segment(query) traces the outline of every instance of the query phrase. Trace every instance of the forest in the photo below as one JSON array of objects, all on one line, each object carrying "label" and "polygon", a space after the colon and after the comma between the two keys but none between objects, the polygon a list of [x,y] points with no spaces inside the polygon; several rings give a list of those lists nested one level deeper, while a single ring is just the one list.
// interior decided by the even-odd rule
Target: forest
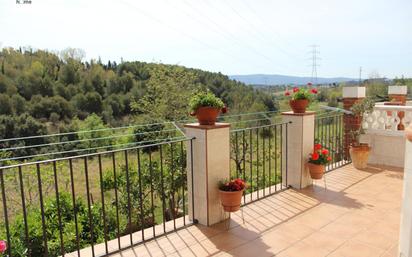
[{"label": "forest", "polygon": [[121,62],[109,61],[103,64],[100,59],[84,61],[85,53],[80,49],[69,48],[57,53],[53,52],[28,48],[3,48],[0,54],[0,138],[9,138],[72,131],[78,129],[77,125],[91,114],[96,114],[106,126],[114,127],[127,124],[158,120],[162,121],[188,119],[188,100],[193,93],[199,90],[210,90],[224,101],[229,107],[232,113],[238,113],[256,111],[276,110],[277,106],[270,96],[242,83],[231,80],[221,73],[215,73],[173,65],[139,62]]}]

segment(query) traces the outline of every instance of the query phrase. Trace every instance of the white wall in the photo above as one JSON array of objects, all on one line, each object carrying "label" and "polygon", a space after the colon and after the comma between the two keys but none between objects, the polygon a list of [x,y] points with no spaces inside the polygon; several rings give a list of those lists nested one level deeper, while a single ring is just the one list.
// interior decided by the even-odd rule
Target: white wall
[{"label": "white wall", "polygon": [[362,135],[361,142],[368,143],[371,148],[371,151],[368,162],[370,164],[387,165],[397,167],[404,167],[405,159],[405,138],[403,133],[391,132],[387,132],[383,131],[382,133],[367,133],[366,135]]},{"label": "white wall", "polygon": [[403,204],[401,214],[400,237],[400,243],[399,248],[401,257],[412,257],[412,142],[406,141],[406,150],[405,148],[406,156],[404,174]]}]

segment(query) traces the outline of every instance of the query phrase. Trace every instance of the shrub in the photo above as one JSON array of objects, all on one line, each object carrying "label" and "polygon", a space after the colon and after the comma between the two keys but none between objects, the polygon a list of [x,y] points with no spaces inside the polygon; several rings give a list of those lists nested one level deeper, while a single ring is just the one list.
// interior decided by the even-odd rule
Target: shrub
[{"label": "shrub", "polygon": [[220,109],[224,108],[225,105],[224,105],[223,101],[210,92],[201,92],[196,94],[190,99],[189,106],[191,110],[192,111],[196,111],[198,108],[203,107],[212,107]]}]

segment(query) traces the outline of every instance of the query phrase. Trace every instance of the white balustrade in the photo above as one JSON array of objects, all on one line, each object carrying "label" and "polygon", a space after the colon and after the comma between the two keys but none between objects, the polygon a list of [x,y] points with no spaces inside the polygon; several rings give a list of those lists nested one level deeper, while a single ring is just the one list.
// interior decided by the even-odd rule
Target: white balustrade
[{"label": "white balustrade", "polygon": [[[400,128],[408,126],[412,121],[412,106],[394,106],[388,105],[376,104],[372,113],[364,115],[362,127],[369,133],[397,134],[403,134],[403,130],[400,130]],[[401,124],[404,126],[399,126]]]}]

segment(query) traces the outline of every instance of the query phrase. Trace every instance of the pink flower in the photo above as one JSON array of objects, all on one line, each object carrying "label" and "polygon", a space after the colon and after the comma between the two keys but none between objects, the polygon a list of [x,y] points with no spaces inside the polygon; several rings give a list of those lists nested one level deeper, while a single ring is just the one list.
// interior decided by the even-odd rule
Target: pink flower
[{"label": "pink flower", "polygon": [[286,91],[285,94],[285,96],[290,96],[290,92],[288,91]]},{"label": "pink flower", "polygon": [[308,86],[312,86],[312,83],[310,82],[307,83]]},{"label": "pink flower", "polygon": [[0,253],[4,253],[7,249],[7,243],[5,241],[1,240],[0,241]]},{"label": "pink flower", "polygon": [[294,87],[293,90],[294,94],[295,93],[299,91],[299,88],[298,87]]}]

